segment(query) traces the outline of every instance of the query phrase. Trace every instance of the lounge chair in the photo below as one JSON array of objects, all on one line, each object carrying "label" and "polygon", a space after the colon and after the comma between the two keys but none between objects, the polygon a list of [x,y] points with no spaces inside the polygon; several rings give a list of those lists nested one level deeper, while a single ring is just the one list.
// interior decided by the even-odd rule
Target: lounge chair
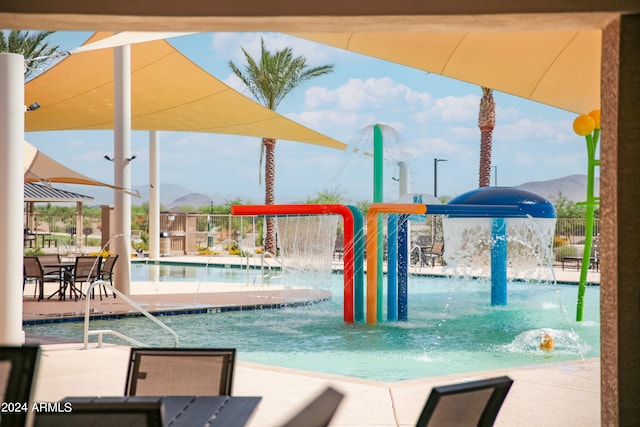
[{"label": "lounge chair", "polygon": [[132,396],[198,395],[206,396],[231,395],[236,349],[217,349],[185,348],[175,349],[147,348],[132,348],[130,354],[130,361],[127,376],[125,395]]},{"label": "lounge chair", "polygon": [[325,390],[284,423],[280,427],[326,427],[328,426],[344,396],[345,395],[328,386]]},{"label": "lounge chair", "polygon": [[493,426],[499,411],[513,382],[508,376],[499,377],[438,387],[433,388],[415,427],[475,426],[480,427],[489,427]]},{"label": "lounge chair", "polygon": [[5,427],[21,427],[27,425],[27,420],[30,416],[34,392],[40,354],[40,348],[36,346],[24,346],[22,347],[0,347],[0,396],[3,410],[0,414],[0,426]]}]

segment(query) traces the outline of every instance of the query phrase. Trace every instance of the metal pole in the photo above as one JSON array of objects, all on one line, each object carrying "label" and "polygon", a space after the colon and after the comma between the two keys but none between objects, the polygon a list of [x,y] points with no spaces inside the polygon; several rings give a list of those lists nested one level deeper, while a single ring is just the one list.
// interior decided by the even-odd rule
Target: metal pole
[{"label": "metal pole", "polygon": [[498,170],[497,166],[493,166],[494,170],[494,186],[497,187],[498,171]]},{"label": "metal pole", "polygon": [[448,161],[446,159],[442,159],[434,158],[434,197],[437,197],[437,168],[438,162],[444,161]]},{"label": "metal pole", "polygon": [[434,197],[437,197],[437,167],[438,159],[436,158],[434,158]]}]

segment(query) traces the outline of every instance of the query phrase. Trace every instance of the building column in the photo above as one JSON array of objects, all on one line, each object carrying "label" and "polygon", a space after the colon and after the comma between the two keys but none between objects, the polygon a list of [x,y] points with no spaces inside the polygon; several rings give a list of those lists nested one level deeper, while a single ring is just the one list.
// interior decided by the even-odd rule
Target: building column
[{"label": "building column", "polygon": [[[131,188],[131,86],[131,68],[130,45],[114,47],[114,162],[114,182],[116,186],[127,189]],[[118,261],[114,267],[114,286],[126,295],[130,295],[131,263],[131,195],[124,191],[115,191],[114,196],[115,230],[114,228],[115,237],[113,241],[114,252],[119,255]]]},{"label": "building column", "polygon": [[24,334],[22,330],[22,278],[23,271],[19,264],[23,264],[24,192],[24,116],[25,112],[24,97],[24,59],[22,55],[1,53],[0,58],[0,237],[0,301],[2,305],[0,312],[0,346],[16,346],[24,343]]},{"label": "building column", "polygon": [[600,184],[601,204],[601,352],[601,426],[625,426],[636,425],[640,419],[640,331],[637,324],[640,319],[640,247],[637,242],[640,237],[640,183],[637,178],[640,161],[640,57],[640,15],[623,15],[608,24],[603,30],[602,49],[601,94],[601,180]]}]

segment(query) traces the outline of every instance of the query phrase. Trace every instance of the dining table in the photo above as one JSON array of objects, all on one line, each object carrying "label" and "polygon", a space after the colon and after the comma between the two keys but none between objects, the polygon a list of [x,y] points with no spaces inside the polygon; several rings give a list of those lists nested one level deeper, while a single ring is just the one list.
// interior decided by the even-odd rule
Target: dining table
[{"label": "dining table", "polygon": [[[132,404],[157,401],[161,403],[163,411],[163,425],[174,427],[208,426],[213,427],[244,427],[251,419],[262,398],[258,396],[159,396],[155,397],[143,396],[97,396],[93,397],[67,397],[60,401],[59,406],[71,417],[74,411],[74,405],[91,405],[96,409],[96,414],[100,413],[99,406],[103,405],[111,407],[115,404]],[[65,413],[58,413],[51,419],[64,423]],[[36,422],[36,425],[50,425],[45,422],[41,423]]]},{"label": "dining table", "polygon": [[[49,300],[57,294],[60,300],[65,300],[65,293],[68,288],[69,292],[69,298],[75,298],[76,300],[84,295],[81,290],[76,287],[72,284],[75,265],[75,261],[62,261],[55,263],[47,263],[42,266],[51,269],[60,269],[60,285],[59,289],[48,297]],[[41,294],[41,298],[45,296]],[[44,291],[41,288],[41,293]]]}]

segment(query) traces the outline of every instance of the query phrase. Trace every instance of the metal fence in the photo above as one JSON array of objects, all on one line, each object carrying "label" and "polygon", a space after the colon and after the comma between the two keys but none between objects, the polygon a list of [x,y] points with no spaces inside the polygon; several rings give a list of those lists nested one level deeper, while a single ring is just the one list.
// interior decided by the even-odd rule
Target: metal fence
[{"label": "metal fence", "polygon": [[[224,214],[162,213],[160,219],[160,230],[171,239],[170,250],[171,255],[224,252],[235,249],[254,250],[262,246],[263,230],[263,217],[235,216]],[[28,243],[25,237],[25,247],[49,247],[61,245],[96,246],[101,243],[102,217],[98,215],[82,215],[83,230],[79,233],[76,229],[77,217],[73,212],[66,215],[49,215],[35,212],[31,232],[35,235]],[[573,256],[581,254],[585,238],[585,219],[558,218],[556,223],[553,249],[556,260],[560,261],[563,256]],[[415,242],[420,235],[420,241],[430,243],[444,240],[441,216],[427,215],[425,222],[412,222],[410,242]],[[133,215],[132,220],[132,230],[139,230],[143,250],[148,248],[148,215]],[[594,229],[594,236],[599,235],[599,220],[595,218]]]}]

